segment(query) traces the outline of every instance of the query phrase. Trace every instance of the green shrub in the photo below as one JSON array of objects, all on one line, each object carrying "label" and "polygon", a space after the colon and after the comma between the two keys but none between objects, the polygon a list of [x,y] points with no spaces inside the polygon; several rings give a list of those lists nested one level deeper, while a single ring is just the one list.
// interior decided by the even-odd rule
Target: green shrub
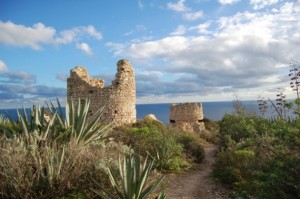
[{"label": "green shrub", "polygon": [[160,121],[148,118],[144,118],[146,119],[141,119],[137,121],[137,122],[132,125],[132,126],[137,128],[150,127],[155,127],[160,130],[161,130],[165,127],[164,126]]},{"label": "green shrub", "polygon": [[136,153],[145,157],[149,156],[153,159],[155,159],[154,168],[155,168],[161,171],[172,171],[177,172],[188,166],[188,165],[184,158],[182,145],[177,142],[177,133],[172,128],[168,127],[163,127],[159,125],[149,125],[149,122],[140,121],[139,127],[135,127],[129,128],[122,134],[121,140],[126,144],[132,147]]},{"label": "green shrub", "polygon": [[234,189],[233,198],[300,198],[300,149],[299,145],[300,131],[298,127],[299,119],[292,121],[288,121],[280,119],[269,120],[248,114],[241,115],[233,114],[231,115],[226,115],[220,123],[220,136],[222,140],[222,150],[218,153],[216,163],[214,169],[214,176],[223,182],[231,185]]},{"label": "green shrub", "polygon": [[218,123],[208,118],[204,117],[203,121],[205,125],[205,129],[206,129],[212,132],[217,132],[219,130],[219,126]]},{"label": "green shrub", "polygon": [[204,148],[201,144],[201,140],[195,136],[191,134],[187,133],[183,133],[178,135],[177,142],[178,142],[183,145],[183,147],[185,151],[190,157],[194,158],[194,161],[198,163],[201,163],[205,156],[205,153]]}]

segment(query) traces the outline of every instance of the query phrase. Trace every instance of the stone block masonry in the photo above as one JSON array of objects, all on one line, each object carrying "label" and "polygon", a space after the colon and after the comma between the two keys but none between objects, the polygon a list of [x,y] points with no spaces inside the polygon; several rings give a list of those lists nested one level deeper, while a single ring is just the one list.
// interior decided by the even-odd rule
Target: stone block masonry
[{"label": "stone block masonry", "polygon": [[201,103],[182,103],[178,104],[171,104],[170,107],[170,122],[173,126],[181,129],[188,132],[196,133],[200,134],[202,130],[205,130],[205,126],[203,121],[204,117],[203,111]]},{"label": "stone block masonry", "polygon": [[130,124],[136,122],[136,96],[135,75],[134,70],[130,63],[126,60],[120,60],[117,64],[117,72],[115,76],[115,80],[112,81],[112,85],[105,87],[104,80],[90,77],[87,72],[86,68],[78,66],[70,71],[70,76],[67,80],[67,95],[68,101],[71,97],[75,100],[79,99],[90,99],[89,117],[90,117],[100,108],[104,106],[106,107],[103,115],[99,121],[103,124],[108,124],[113,123],[113,126],[119,126],[125,124]]}]

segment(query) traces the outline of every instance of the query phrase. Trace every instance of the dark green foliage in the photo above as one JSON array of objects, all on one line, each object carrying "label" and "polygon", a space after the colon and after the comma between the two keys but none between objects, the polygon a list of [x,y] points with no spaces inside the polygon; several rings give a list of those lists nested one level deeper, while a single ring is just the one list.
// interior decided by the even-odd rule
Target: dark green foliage
[{"label": "dark green foliage", "polygon": [[222,181],[231,185],[234,189],[233,198],[296,198],[300,198],[300,138],[299,119],[292,121],[288,121],[281,119],[269,120],[250,114],[231,114],[225,116],[220,123],[220,134],[222,141],[222,148],[218,155],[214,171],[214,175]]},{"label": "dark green foliage", "polygon": [[217,122],[213,121],[208,118],[204,117],[203,121],[205,125],[205,129],[209,130],[210,131],[217,131],[219,128],[219,124],[218,126]]},{"label": "dark green foliage", "polygon": [[155,159],[154,168],[158,169],[162,171],[179,171],[187,166],[187,164],[183,157],[183,150],[182,145],[177,142],[177,133],[172,128],[166,127],[161,126],[156,123],[154,125],[148,121],[140,121],[138,125],[133,125],[140,127],[135,127],[129,128],[122,134],[122,138],[123,142],[132,147],[136,153],[145,157],[149,156],[153,159]]},{"label": "dark green foliage", "polygon": [[148,127],[155,127],[160,130],[161,130],[165,127],[164,126],[160,121],[152,119],[146,118],[145,119],[141,119],[137,121],[137,122],[133,124],[133,127],[139,128]]}]

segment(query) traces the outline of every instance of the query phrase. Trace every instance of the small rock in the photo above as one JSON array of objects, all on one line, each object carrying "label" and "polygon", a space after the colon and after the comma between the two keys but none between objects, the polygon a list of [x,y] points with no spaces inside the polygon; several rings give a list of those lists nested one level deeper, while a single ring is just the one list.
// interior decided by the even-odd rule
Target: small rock
[{"label": "small rock", "polygon": [[149,114],[145,116],[144,119],[147,119],[154,120],[158,121],[155,115],[153,114]]}]

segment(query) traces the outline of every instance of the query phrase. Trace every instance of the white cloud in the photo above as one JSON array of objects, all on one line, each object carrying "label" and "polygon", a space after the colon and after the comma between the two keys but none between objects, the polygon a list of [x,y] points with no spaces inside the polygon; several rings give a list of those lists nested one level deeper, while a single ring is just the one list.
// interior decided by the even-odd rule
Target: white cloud
[{"label": "white cloud", "polygon": [[178,25],[178,26],[174,32],[170,33],[170,35],[184,35],[185,34],[187,30],[185,26],[183,25]]},{"label": "white cloud", "polygon": [[[36,81],[36,77],[33,75],[27,72],[23,71],[13,71],[9,70],[5,63],[1,60],[0,61],[0,83],[17,83],[28,84],[32,83]],[[1,89],[0,91],[1,93]]]},{"label": "white cloud", "polygon": [[64,82],[66,82],[66,81],[68,77],[69,76],[65,73],[57,73],[56,75],[56,79],[60,80]]},{"label": "white cloud", "polygon": [[123,36],[126,36],[131,35],[135,33],[142,32],[147,30],[146,26],[143,25],[143,24],[139,24],[137,25],[130,31],[123,34]]},{"label": "white cloud", "polygon": [[60,37],[56,37],[54,41],[58,44],[66,44],[71,43],[75,41],[79,40],[85,36],[90,36],[93,38],[98,39],[96,40],[102,39],[102,35],[99,31],[98,33],[94,27],[95,26],[90,25],[88,26],[84,26],[76,27],[72,29],[68,30],[65,30],[59,33]]},{"label": "white cloud", "polygon": [[69,30],[65,30],[59,33],[52,27],[47,27],[41,23],[34,24],[31,28],[23,25],[19,25],[9,21],[5,22],[0,21],[0,42],[9,45],[23,47],[30,47],[36,50],[42,49],[42,44],[68,44],[78,40],[80,40],[86,36],[90,36],[96,39],[102,39],[102,34],[96,31],[95,27],[90,25],[88,26],[75,27],[75,28]]},{"label": "white cloud", "polygon": [[96,30],[94,26],[90,25],[86,27],[81,27],[82,30],[85,31],[91,36],[97,39],[102,39],[103,37],[101,33]]},{"label": "white cloud", "polygon": [[56,33],[55,29],[51,27],[46,27],[41,23],[34,24],[33,27],[28,27],[21,25],[17,25],[11,22],[4,22],[0,21],[0,42],[10,45],[19,46],[29,46],[36,50],[41,49],[40,43],[54,43],[55,41],[54,37]]},{"label": "white cloud", "polygon": [[185,13],[183,14],[183,18],[189,21],[194,21],[199,19],[203,17],[203,12],[201,11],[197,11],[195,12],[191,12]]},{"label": "white cloud", "polygon": [[167,8],[174,11],[179,12],[186,12],[190,10],[189,8],[184,5],[185,0],[178,0],[178,2],[174,3],[171,2],[167,3]]},{"label": "white cloud", "polygon": [[174,11],[181,13],[183,18],[188,21],[194,21],[199,19],[203,17],[203,11],[192,11],[192,9],[184,5],[185,0],[180,0],[176,3],[170,3],[172,2],[167,3],[167,8]]},{"label": "white cloud", "polygon": [[80,43],[76,44],[76,48],[77,48],[84,52],[85,54],[89,55],[93,55],[93,52],[89,45],[86,43],[81,43],[79,44]]},{"label": "white cloud", "polygon": [[256,10],[262,9],[266,7],[267,6],[273,5],[279,2],[279,0],[250,0],[250,4],[254,6],[252,7]]},{"label": "white cloud", "polygon": [[8,70],[6,65],[1,59],[0,61],[0,72],[6,72]]},{"label": "white cloud", "polygon": [[219,0],[219,3],[222,4],[234,4],[240,1],[241,0]]},{"label": "white cloud", "polygon": [[143,10],[144,9],[144,5],[141,0],[138,0],[138,6],[140,10]]},{"label": "white cloud", "polygon": [[[190,27],[181,25],[170,36],[156,40],[131,44],[115,51],[116,55],[127,57],[143,66],[145,71],[161,71],[166,74],[172,79],[167,84],[165,79],[161,79],[151,82],[145,82],[141,84],[138,92],[139,96],[162,95],[174,96],[177,94],[189,92],[202,96],[207,96],[211,90],[233,96],[237,92],[241,92],[243,96],[255,98],[254,93],[258,94],[259,92],[264,91],[268,92],[277,87],[285,87],[288,82],[287,74],[282,74],[282,69],[277,66],[287,65],[293,57],[297,59],[300,53],[300,42],[295,42],[300,36],[300,26],[299,22],[300,16],[299,2],[295,3],[284,4],[276,13],[262,12],[254,13],[248,12],[238,13],[232,16],[227,17]],[[201,35],[188,36],[188,32],[193,30],[198,31]]]},{"label": "white cloud", "polygon": [[202,24],[200,24],[196,26],[189,27],[189,30],[192,31],[196,30],[199,34],[212,34],[212,32],[207,29],[209,28],[211,24],[210,22],[206,22]]},{"label": "white cloud", "polygon": [[112,51],[116,54],[120,54],[126,47],[126,45],[121,43],[107,42],[105,45],[110,48],[110,51]]}]

